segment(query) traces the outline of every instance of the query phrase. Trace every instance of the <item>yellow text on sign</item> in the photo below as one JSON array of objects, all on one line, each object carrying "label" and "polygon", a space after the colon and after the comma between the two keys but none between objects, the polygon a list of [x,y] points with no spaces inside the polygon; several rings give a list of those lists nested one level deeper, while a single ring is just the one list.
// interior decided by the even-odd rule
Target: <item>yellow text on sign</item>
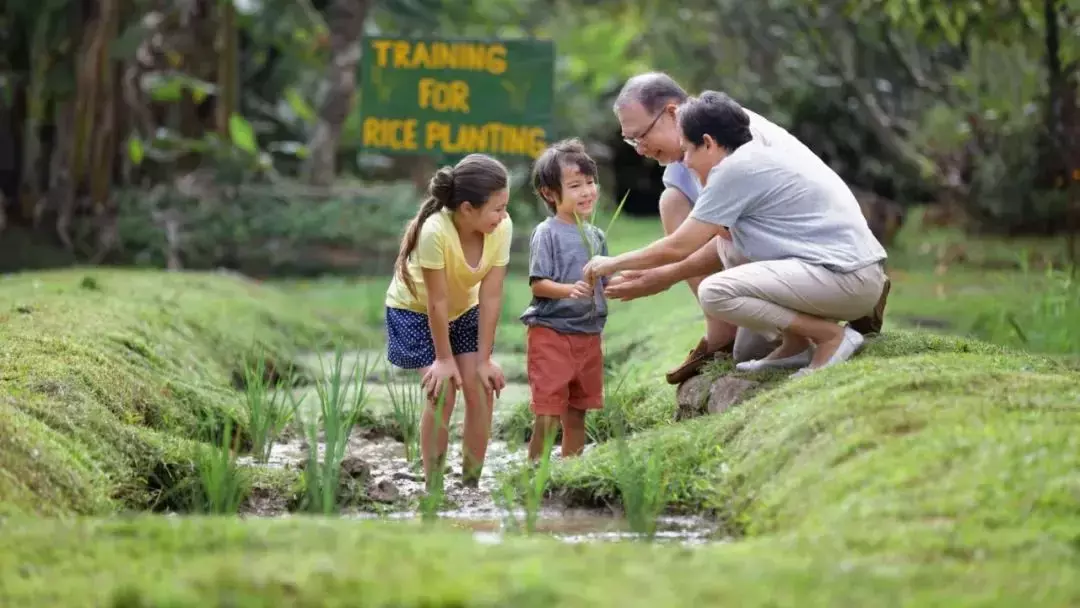
[{"label": "yellow text on sign", "polygon": [[417,135],[417,119],[392,119],[366,118],[363,123],[362,132],[362,145],[369,147],[382,148],[394,150],[418,150]]},{"label": "yellow text on sign", "polygon": [[464,42],[447,42],[437,41],[431,42],[395,40],[375,40],[372,45],[376,55],[376,64],[383,69],[390,66],[396,69],[427,69],[432,70],[455,69],[485,72],[498,76],[507,70],[507,49],[502,43],[491,44]]},{"label": "yellow text on sign", "polygon": [[[545,129],[539,127],[514,125],[493,122],[477,125],[456,125],[441,121],[426,121],[420,129],[416,119],[395,119],[370,117],[363,120],[362,128],[362,143],[364,147],[406,152],[422,150],[456,154],[482,153],[495,154],[520,155],[537,158],[547,146]],[[418,133],[422,133],[422,148],[419,144]]]},{"label": "yellow text on sign", "polygon": [[481,153],[521,155],[537,158],[546,147],[545,132],[543,128],[511,125],[493,122],[480,125],[452,125],[446,122],[430,121],[424,125],[424,145],[427,150],[440,150],[446,153]]},{"label": "yellow text on sign", "polygon": [[448,82],[439,81],[435,79],[426,77],[420,79],[418,85],[418,100],[420,108],[432,108],[438,111],[453,111],[465,113],[469,113],[469,87],[466,82],[459,80]]}]

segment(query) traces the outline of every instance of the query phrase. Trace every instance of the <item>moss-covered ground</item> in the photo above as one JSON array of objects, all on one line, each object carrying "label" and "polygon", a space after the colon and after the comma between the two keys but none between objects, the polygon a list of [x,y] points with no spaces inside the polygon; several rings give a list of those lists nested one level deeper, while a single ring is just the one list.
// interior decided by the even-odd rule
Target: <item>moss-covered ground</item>
[{"label": "moss-covered ground", "polygon": [[[772,374],[751,400],[722,415],[674,423],[674,389],[662,382],[663,371],[680,360],[701,334],[701,319],[684,285],[643,301],[613,304],[607,340],[615,389],[608,402],[627,415],[629,454],[661,465],[671,509],[709,513],[719,521],[719,543],[693,548],[643,543],[567,545],[545,538],[510,538],[498,545],[479,543],[467,532],[418,524],[298,518],[274,520],[115,515],[152,508],[189,458],[206,425],[240,407],[234,377],[243,358],[262,348],[281,366],[338,338],[353,348],[380,348],[381,281],[294,283],[276,288],[220,275],[90,270],[14,275],[0,280],[0,605],[208,606],[321,605],[408,606],[652,606],[657,605],[828,606],[1080,605],[1080,372],[1076,360],[1076,287],[1061,275],[1017,268],[989,270],[969,261],[941,270],[913,240],[898,258],[888,329],[852,362],[793,382]],[[618,453],[611,441],[555,468],[554,491],[572,502],[618,502]],[[528,298],[517,276],[508,290],[498,349],[520,354],[522,329],[515,320]],[[656,223],[625,221],[611,247],[616,251],[656,235]],[[503,403],[511,419],[529,422],[522,404]],[[913,320],[934,319],[936,331],[904,329]],[[984,247],[986,259],[1008,248]]]},{"label": "moss-covered ground", "polygon": [[335,316],[314,314],[299,298],[227,275],[103,270],[74,270],[6,276],[0,283],[0,514],[26,512],[40,514],[101,514],[127,509],[147,509],[170,499],[168,493],[190,469],[192,448],[222,416],[236,416],[242,395],[234,388],[246,358],[260,353],[286,367],[297,348],[319,348],[339,339],[352,344],[373,343],[378,335],[360,323],[348,323]]}]

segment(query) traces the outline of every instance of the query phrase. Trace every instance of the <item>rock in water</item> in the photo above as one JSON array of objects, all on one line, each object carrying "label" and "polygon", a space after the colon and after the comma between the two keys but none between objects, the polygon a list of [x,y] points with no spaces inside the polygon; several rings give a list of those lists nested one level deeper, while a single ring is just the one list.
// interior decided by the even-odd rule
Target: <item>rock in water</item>
[{"label": "rock in water", "polygon": [[341,470],[344,475],[352,479],[359,480],[365,480],[369,478],[371,473],[371,467],[367,462],[356,456],[348,455],[342,461],[341,466]]},{"label": "rock in water", "polygon": [[368,489],[368,497],[372,500],[383,503],[393,503],[397,501],[400,495],[399,489],[390,481],[385,479],[371,485]]},{"label": "rock in water", "polygon": [[707,414],[716,414],[721,413],[742,401],[750,390],[758,386],[759,382],[732,376],[723,376],[715,380],[699,374],[680,385],[677,391],[678,410],[676,420],[684,420]]}]

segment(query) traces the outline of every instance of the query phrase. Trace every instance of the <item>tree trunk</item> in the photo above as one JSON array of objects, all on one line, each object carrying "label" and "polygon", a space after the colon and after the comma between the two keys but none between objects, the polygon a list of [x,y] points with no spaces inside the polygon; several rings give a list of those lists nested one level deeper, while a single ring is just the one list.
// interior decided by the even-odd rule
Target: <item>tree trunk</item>
[{"label": "tree trunk", "polygon": [[238,107],[238,34],[236,24],[236,10],[232,1],[226,1],[222,7],[217,39],[218,67],[217,73],[219,94],[216,100],[216,113],[215,128],[223,138],[229,139],[229,119]]},{"label": "tree trunk", "polygon": [[331,55],[328,69],[320,88],[324,96],[315,130],[309,143],[310,157],[306,164],[305,172],[310,183],[319,186],[329,186],[333,181],[336,171],[336,154],[342,128],[351,109],[356,85],[356,74],[361,52],[360,40],[371,0],[334,0],[326,18],[330,28]]}]

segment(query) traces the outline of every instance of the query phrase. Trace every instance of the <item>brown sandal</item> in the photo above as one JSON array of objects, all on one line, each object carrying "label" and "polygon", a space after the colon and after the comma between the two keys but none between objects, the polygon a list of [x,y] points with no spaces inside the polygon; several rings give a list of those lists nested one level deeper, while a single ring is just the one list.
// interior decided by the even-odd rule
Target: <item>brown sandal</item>
[{"label": "brown sandal", "polygon": [[725,353],[730,355],[733,347],[733,343],[724,346],[712,351],[708,350],[707,340],[703,337],[696,347],[690,351],[687,357],[679,367],[666,374],[666,379],[669,384],[678,385],[696,375],[704,365],[715,358],[717,354]]},{"label": "brown sandal", "polygon": [[881,296],[873,311],[870,315],[851,321],[848,325],[853,329],[864,335],[879,333],[883,326],[886,306],[891,287],[891,282],[887,276],[886,278]]}]

